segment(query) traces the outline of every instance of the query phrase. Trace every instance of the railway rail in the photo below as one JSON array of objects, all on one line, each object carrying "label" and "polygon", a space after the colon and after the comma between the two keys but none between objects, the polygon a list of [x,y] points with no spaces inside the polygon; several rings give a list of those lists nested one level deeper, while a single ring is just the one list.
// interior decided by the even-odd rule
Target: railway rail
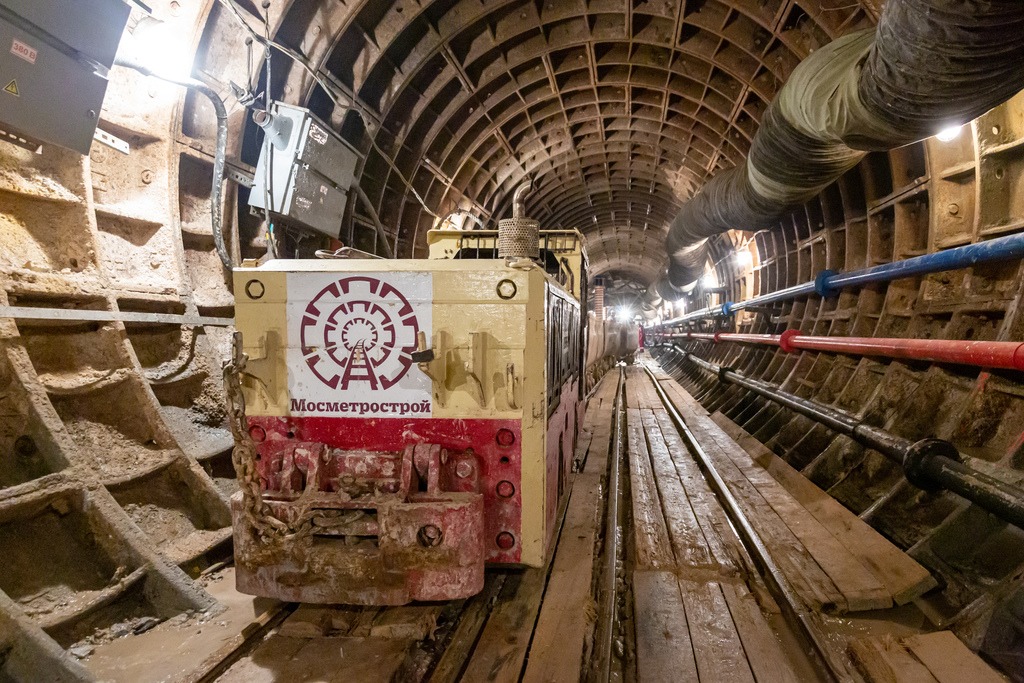
[{"label": "railway rail", "polygon": [[[283,680],[364,681],[671,681],[865,681],[906,679],[898,667],[911,655],[940,681],[952,665],[981,682],[998,680],[991,669],[951,634],[927,623],[914,603],[937,583],[927,570],[720,414],[711,415],[650,357],[642,356],[638,364],[608,373],[592,395],[575,456],[573,486],[558,515],[556,551],[544,568],[489,570],[483,591],[469,599],[383,608],[251,602],[259,616],[242,621],[231,637],[178,680],[189,683],[258,683]],[[221,570],[223,587],[230,587],[231,566]],[[127,674],[109,679],[132,680]]]}]

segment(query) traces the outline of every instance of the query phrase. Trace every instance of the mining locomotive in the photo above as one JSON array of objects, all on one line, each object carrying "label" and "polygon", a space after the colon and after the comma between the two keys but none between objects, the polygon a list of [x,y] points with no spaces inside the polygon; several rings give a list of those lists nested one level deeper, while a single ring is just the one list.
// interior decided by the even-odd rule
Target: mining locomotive
[{"label": "mining locomotive", "polygon": [[586,259],[579,231],[539,231],[536,222],[523,218],[518,200],[516,216],[499,222],[500,230],[432,230],[428,235],[429,259],[403,260],[367,258],[276,260],[235,269],[237,351],[225,370],[235,443],[234,460],[241,486],[232,499],[237,585],[242,592],[292,601],[383,605],[462,598],[482,590],[485,565],[542,566],[551,550],[560,498],[567,492],[584,395],[585,331],[580,318],[586,295]]}]

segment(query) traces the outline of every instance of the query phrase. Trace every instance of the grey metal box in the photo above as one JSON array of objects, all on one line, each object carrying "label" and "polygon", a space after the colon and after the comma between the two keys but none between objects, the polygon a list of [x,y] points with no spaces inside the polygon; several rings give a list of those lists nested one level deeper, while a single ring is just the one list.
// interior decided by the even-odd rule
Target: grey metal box
[{"label": "grey metal box", "polygon": [[6,132],[69,148],[85,154],[89,152],[108,83],[107,76],[130,12],[129,6],[122,0],[0,0],[0,127]]},{"label": "grey metal box", "polygon": [[[276,134],[270,133],[272,143],[263,145],[257,166],[250,196],[250,206],[266,209],[269,198],[269,211],[287,217],[291,223],[337,238],[340,234],[342,220],[358,157],[354,149],[306,109],[278,102],[272,106],[271,113],[276,119]],[[266,190],[268,170],[270,191]]]}]

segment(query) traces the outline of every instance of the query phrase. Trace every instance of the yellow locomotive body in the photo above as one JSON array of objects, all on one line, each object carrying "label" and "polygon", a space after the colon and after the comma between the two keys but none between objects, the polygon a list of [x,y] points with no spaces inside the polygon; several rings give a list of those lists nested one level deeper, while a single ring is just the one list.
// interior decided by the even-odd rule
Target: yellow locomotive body
[{"label": "yellow locomotive body", "polygon": [[431,260],[283,260],[235,270],[236,323],[247,359],[241,383],[246,415],[235,459],[251,454],[253,478],[259,478],[259,496],[245,486],[232,498],[238,586],[244,592],[295,601],[388,604],[464,597],[481,590],[485,563],[541,566],[550,549],[559,497],[567,488],[581,407],[582,336],[579,299],[584,260],[579,233],[559,230],[556,277],[534,262],[467,258],[466,235],[485,241],[490,233],[431,232]]}]

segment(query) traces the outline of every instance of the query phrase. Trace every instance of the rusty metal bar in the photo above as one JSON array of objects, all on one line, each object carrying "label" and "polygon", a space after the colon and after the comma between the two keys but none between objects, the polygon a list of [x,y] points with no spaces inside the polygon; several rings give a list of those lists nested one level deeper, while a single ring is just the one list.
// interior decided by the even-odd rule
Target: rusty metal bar
[{"label": "rusty metal bar", "polygon": [[177,324],[185,326],[217,326],[230,327],[234,325],[234,318],[176,314],[82,309],[50,308],[27,306],[0,306],[0,318],[12,318],[18,320],[42,320],[64,322],[109,322]]},{"label": "rusty metal bar", "polygon": [[620,464],[623,458],[623,440],[625,417],[623,405],[625,376],[624,369],[620,366],[617,391],[613,406],[612,450],[607,485],[607,500],[604,530],[604,548],[600,581],[597,629],[595,635],[595,654],[593,668],[593,675],[599,683],[606,683],[610,680],[618,599],[616,587],[620,550],[620,539],[622,526],[621,485]]}]

